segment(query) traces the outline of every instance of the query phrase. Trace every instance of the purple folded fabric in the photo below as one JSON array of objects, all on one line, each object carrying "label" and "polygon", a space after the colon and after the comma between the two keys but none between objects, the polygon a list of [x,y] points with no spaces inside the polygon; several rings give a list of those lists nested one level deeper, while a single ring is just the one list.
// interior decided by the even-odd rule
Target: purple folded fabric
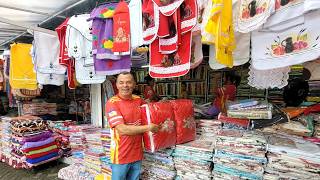
[{"label": "purple folded fabric", "polygon": [[45,132],[44,132],[40,134],[32,136],[26,137],[25,136],[22,140],[22,143],[29,142],[33,142],[42,141],[47,139],[52,136],[52,132],[48,131],[47,131]]},{"label": "purple folded fabric", "polygon": [[36,142],[27,142],[23,145],[21,149],[24,150],[24,149],[37,147],[45,145],[55,141],[55,138],[51,137],[49,138],[48,138],[45,140],[40,141]]}]

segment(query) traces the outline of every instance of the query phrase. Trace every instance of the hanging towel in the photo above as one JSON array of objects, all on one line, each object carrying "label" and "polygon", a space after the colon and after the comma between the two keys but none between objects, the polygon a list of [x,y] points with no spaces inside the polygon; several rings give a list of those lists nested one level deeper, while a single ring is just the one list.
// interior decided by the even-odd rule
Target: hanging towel
[{"label": "hanging towel", "polygon": [[267,28],[295,18],[299,17],[299,16],[303,15],[304,11],[304,8],[305,0],[275,0],[275,12],[271,15],[263,26],[263,28]]},{"label": "hanging towel", "polygon": [[33,44],[34,58],[33,56],[34,61],[35,69],[37,72],[44,73],[61,74],[65,74],[67,68],[59,64],[59,54],[60,46],[59,42],[58,35],[53,35],[36,31],[34,31],[34,40]]},{"label": "hanging towel", "polygon": [[67,67],[68,85],[69,89],[75,89],[76,85],[75,76],[75,72],[74,63],[68,55],[68,50],[65,43],[66,33],[66,32],[69,19],[68,17],[66,20],[55,29],[58,35],[59,40],[60,44],[59,61],[60,64],[65,66]]},{"label": "hanging towel", "polygon": [[175,1],[169,0],[152,0],[159,8],[159,10],[162,14],[166,16],[170,16],[174,13],[176,12],[176,11],[184,1],[185,0],[173,0]]},{"label": "hanging towel", "polygon": [[249,85],[258,89],[278,88],[280,89],[284,87],[288,84],[288,80],[289,76],[288,74],[290,71],[290,67],[284,67],[273,69],[264,70],[260,70],[254,69],[254,68],[251,64],[249,73],[248,82]]},{"label": "hanging towel", "polygon": [[116,7],[113,17],[113,46],[112,51],[116,54],[126,55],[130,54],[130,19],[129,8],[127,3],[123,1],[120,1]]},{"label": "hanging towel", "polygon": [[29,53],[32,45],[30,44],[25,44],[19,43],[17,44],[13,44],[11,45],[10,54],[10,71],[9,75],[10,75],[9,81],[12,88],[15,89],[24,89],[33,90],[37,89],[37,85],[36,74],[34,71],[34,66],[32,62],[32,59]]},{"label": "hanging towel", "polygon": [[[79,54],[81,52],[80,56],[85,58],[84,63],[85,61],[85,66],[89,66],[93,65],[93,60],[91,57],[93,56],[92,47],[92,42],[93,38],[92,33],[92,22],[86,20],[91,16],[88,14],[84,14],[80,15],[73,16],[69,19],[68,23],[67,32],[70,36],[70,32],[71,28],[68,29],[69,26],[73,28],[72,30],[77,31],[78,34],[82,36],[82,37],[87,40],[84,41],[76,42],[74,46],[70,50],[70,47],[68,48],[68,53],[70,53],[69,51],[72,51],[77,50]],[[66,43],[70,44],[71,43],[67,41],[74,41],[70,37],[66,36]]]},{"label": "hanging towel", "polygon": [[250,32],[259,28],[262,24],[266,22],[270,15],[274,12],[275,6],[275,1],[273,0],[240,0],[238,3],[238,10],[236,15],[235,28],[236,31],[244,33]]},{"label": "hanging towel", "polygon": [[[32,46],[30,53],[32,57],[35,69],[37,80],[37,82],[41,85],[55,85],[60,86],[64,84],[64,79],[65,75],[63,74],[58,74],[54,73],[53,66],[50,62],[49,65],[49,67],[46,67],[45,63],[40,63],[38,59],[37,61],[36,49],[35,46]],[[37,68],[37,63],[42,65],[43,67],[41,72],[39,69],[40,68]],[[59,63],[59,66],[64,68],[66,68],[61,65]]]},{"label": "hanging towel", "polygon": [[151,0],[143,0],[142,6],[143,20],[143,36],[144,44],[149,44],[153,42],[156,39],[159,28],[159,9],[157,5]]},{"label": "hanging towel", "polygon": [[143,41],[142,28],[143,28],[142,21],[142,4],[141,0],[131,0],[129,4],[130,18],[130,32],[131,48],[133,49],[143,45]]},{"label": "hanging towel", "polygon": [[320,1],[318,0],[305,0],[304,5],[304,12],[305,12],[313,10],[320,9]]},{"label": "hanging towel", "polygon": [[159,39],[156,39],[150,46],[150,54],[149,73],[151,77],[156,78],[165,78],[176,77],[184,75],[188,73],[190,68],[191,46],[191,38],[192,34],[193,33],[189,32],[183,35],[181,41],[183,42],[180,47],[179,47],[177,52],[170,54],[161,54],[158,49],[159,47]]},{"label": "hanging towel", "polygon": [[225,65],[229,67],[233,67],[233,61],[232,52],[235,48],[234,32],[233,27],[232,5],[232,1],[230,0],[213,0],[213,7],[211,11],[210,17],[205,28],[206,31],[213,35],[214,39],[215,51],[215,59],[220,63]]},{"label": "hanging towel", "polygon": [[[244,64],[248,62],[250,58],[250,33],[242,33],[236,32],[235,34],[236,44],[237,44],[236,48],[233,52],[233,65],[235,66],[239,66]],[[215,59],[215,50],[213,45],[210,45],[209,54],[209,65],[211,69],[219,69],[226,68],[226,66],[217,62]]]},{"label": "hanging towel", "polygon": [[260,70],[265,70],[283,67],[298,64],[316,59],[320,56],[320,34],[318,30],[320,27],[319,19],[318,18],[320,15],[320,11],[315,11],[304,15],[304,19],[305,23],[300,25],[300,17],[292,21],[299,21],[296,25],[291,28],[286,28],[280,31],[281,27],[277,27],[277,31],[268,30],[262,31],[254,31],[252,34],[252,65],[255,69]]},{"label": "hanging towel", "polygon": [[201,35],[200,34],[196,34],[195,36],[194,31],[192,36],[191,53],[191,57],[190,62],[191,64],[190,69],[193,69],[197,67],[202,63],[203,59],[203,55],[201,39]]},{"label": "hanging towel", "polygon": [[114,11],[116,4],[112,3],[109,3],[98,7],[94,9],[91,13],[89,20],[92,20],[93,44],[92,43],[93,48],[93,52],[94,68],[96,75],[113,75],[117,74],[121,72],[130,71],[131,66],[131,62],[130,55],[126,55],[122,56],[114,55],[112,51],[113,45],[113,19],[112,19]]},{"label": "hanging towel", "polygon": [[[71,17],[68,23],[70,23],[67,28],[66,35],[66,46],[68,49],[68,53],[69,57],[73,57],[74,58],[76,78],[79,83],[84,84],[93,84],[102,83],[107,78],[104,76],[97,75],[94,71],[94,66],[90,63],[91,65],[86,64],[86,62],[93,62],[92,47],[92,37],[89,32],[85,31],[90,28],[90,23],[86,22],[89,16],[88,14],[83,14],[85,15],[80,15]],[[83,26],[79,27],[79,24]]]},{"label": "hanging towel", "polygon": [[205,30],[205,28],[208,22],[210,17],[211,11],[213,4],[212,0],[204,0],[204,8],[202,17],[201,28],[201,32],[202,40],[201,38],[202,43],[209,44],[213,44],[214,40],[214,36],[210,33]]}]

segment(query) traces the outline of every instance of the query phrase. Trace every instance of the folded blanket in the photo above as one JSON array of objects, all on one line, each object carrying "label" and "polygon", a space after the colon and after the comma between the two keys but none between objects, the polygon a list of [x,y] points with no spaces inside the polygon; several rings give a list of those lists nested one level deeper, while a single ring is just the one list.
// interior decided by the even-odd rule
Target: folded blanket
[{"label": "folded blanket", "polygon": [[31,155],[26,155],[26,158],[30,159],[34,159],[42,157],[52,153],[58,153],[59,151],[59,149],[54,149],[44,152]]},{"label": "folded blanket", "polygon": [[28,159],[26,159],[27,163],[32,164],[34,164],[42,162],[58,156],[59,156],[59,153],[57,152],[55,152],[41,157],[40,158],[30,159],[26,158]]},{"label": "folded blanket", "polygon": [[48,144],[44,144],[46,145],[36,147],[23,149],[24,148],[20,149],[25,153],[32,152],[30,151],[40,150],[51,146],[56,145],[56,142],[54,141]]},{"label": "folded blanket", "polygon": [[29,152],[30,153],[26,153],[26,155],[32,155],[45,152],[50,151],[54,149],[57,149],[58,148],[57,145],[52,145],[52,146],[42,149]]},{"label": "folded blanket", "polygon": [[42,146],[50,143],[55,141],[56,140],[52,137],[51,137],[47,139],[42,141],[34,142],[26,142],[22,147],[22,149],[24,149],[36,147]]}]

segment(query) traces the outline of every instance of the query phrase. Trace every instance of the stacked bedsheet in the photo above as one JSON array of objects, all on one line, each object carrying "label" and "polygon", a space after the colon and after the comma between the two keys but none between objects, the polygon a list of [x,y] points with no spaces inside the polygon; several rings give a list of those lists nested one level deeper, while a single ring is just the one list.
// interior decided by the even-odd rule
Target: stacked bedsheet
[{"label": "stacked bedsheet", "polygon": [[266,135],[268,142],[267,156],[268,160],[266,171],[263,178],[267,180],[280,179],[319,179],[320,169],[320,150],[319,146],[311,142],[302,139],[297,137],[282,135],[268,134],[270,135]]},{"label": "stacked bedsheet", "polygon": [[263,179],[264,167],[268,160],[265,158],[266,148],[266,140],[263,135],[252,132],[241,131],[237,130],[221,130],[216,140],[216,146],[214,158],[213,157],[214,167],[213,173],[214,175],[214,179]]},{"label": "stacked bedsheet", "polygon": [[100,176],[107,177],[111,177],[112,171],[111,172],[110,150],[111,138],[110,129],[102,129],[101,132],[101,137],[100,135],[101,140],[105,155],[106,156],[101,159],[102,162],[101,171],[103,175]]},{"label": "stacked bedsheet", "polygon": [[77,163],[75,163],[59,170],[58,174],[58,178],[60,179],[67,180],[93,180],[94,178],[90,173],[86,172],[86,169],[84,165]]},{"label": "stacked bedsheet", "polygon": [[154,153],[146,152],[144,154],[144,159],[142,162],[142,171],[141,178],[144,180],[151,180],[155,179],[164,180],[172,180],[174,179],[176,175],[176,170],[175,172],[173,157],[172,158],[173,149],[168,148],[170,149],[166,149],[160,150]]},{"label": "stacked bedsheet", "polygon": [[197,137],[198,139],[209,140],[213,140],[215,137],[217,132],[218,134],[219,130],[221,130],[222,123],[220,121],[213,119],[197,119],[196,122],[197,130],[196,128],[197,133]]},{"label": "stacked bedsheet", "polygon": [[175,167],[177,171],[177,179],[189,179],[210,180],[212,177],[212,162],[214,146],[214,141],[206,140],[196,140],[185,144],[177,145],[173,155],[174,159]]}]

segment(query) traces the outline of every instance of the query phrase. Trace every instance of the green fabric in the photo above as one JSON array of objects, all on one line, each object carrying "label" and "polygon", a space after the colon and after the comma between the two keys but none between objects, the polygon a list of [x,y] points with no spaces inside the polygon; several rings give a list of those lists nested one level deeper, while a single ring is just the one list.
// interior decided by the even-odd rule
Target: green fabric
[{"label": "green fabric", "polygon": [[41,153],[53,150],[53,149],[57,149],[57,145],[54,145],[50,146],[46,148],[37,150],[31,151],[28,153],[25,154],[27,155],[32,155]]}]

